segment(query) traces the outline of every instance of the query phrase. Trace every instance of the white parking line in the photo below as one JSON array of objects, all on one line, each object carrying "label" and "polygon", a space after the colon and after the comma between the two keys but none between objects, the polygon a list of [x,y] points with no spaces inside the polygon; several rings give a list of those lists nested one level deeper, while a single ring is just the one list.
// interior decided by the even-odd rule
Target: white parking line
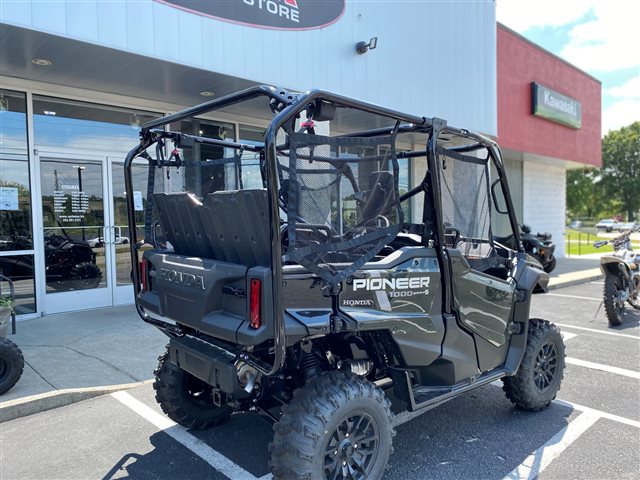
[{"label": "white parking line", "polygon": [[566,426],[550,439],[541,447],[528,456],[524,461],[504,478],[504,480],[534,479],[555,459],[572,443],[576,440],[590,427],[599,419],[599,416],[591,412],[584,412]]},{"label": "white parking line", "polygon": [[573,325],[554,322],[555,325],[562,328],[568,328],[591,332],[620,337],[633,339],[636,340],[640,340],[640,336],[626,334],[601,330],[591,328],[576,326]]},{"label": "white parking line", "polygon": [[569,298],[585,300],[600,301],[603,299],[601,297],[597,298],[572,295],[563,294],[551,293],[546,293],[545,296],[551,296]]},{"label": "white parking line", "polygon": [[215,469],[227,477],[233,480],[258,480],[255,476],[245,470],[244,469],[210,447],[205,443],[191,434],[183,427],[177,424],[165,416],[155,411],[123,390],[111,394],[111,396],[165,433],[200,457]]},{"label": "white parking line", "polygon": [[577,336],[578,336],[578,334],[567,332],[562,332],[562,337],[565,342]]},{"label": "white parking line", "polygon": [[619,375],[625,376],[636,379],[640,379],[640,372],[635,371],[607,365],[592,362],[571,357],[566,357],[565,360],[566,363],[591,369],[602,371]]}]

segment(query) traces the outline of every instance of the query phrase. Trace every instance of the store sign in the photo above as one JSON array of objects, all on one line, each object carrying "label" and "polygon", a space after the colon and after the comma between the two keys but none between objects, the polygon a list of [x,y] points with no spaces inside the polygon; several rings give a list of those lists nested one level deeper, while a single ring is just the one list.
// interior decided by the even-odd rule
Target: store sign
[{"label": "store sign", "polygon": [[188,0],[155,0],[192,13],[259,28],[291,30],[305,30],[325,27],[337,21],[343,14],[346,0],[238,0],[216,1]]},{"label": "store sign", "polygon": [[581,128],[581,104],[576,100],[536,83],[532,82],[532,114],[577,129]]}]

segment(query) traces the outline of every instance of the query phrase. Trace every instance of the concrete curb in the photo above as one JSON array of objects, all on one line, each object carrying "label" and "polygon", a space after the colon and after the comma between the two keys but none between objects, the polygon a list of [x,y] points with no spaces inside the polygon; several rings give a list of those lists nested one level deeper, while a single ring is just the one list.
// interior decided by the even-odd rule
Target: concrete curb
[{"label": "concrete curb", "polygon": [[595,274],[588,276],[580,278],[572,279],[568,279],[568,280],[556,283],[550,283],[548,286],[548,291],[552,290],[565,287],[577,285],[597,280],[604,278],[603,274],[601,273],[599,274]]},{"label": "concrete curb", "polygon": [[152,383],[152,379],[140,382],[103,386],[81,388],[63,389],[30,396],[0,403],[0,424],[12,420],[57,408],[92,398],[109,394],[117,391],[126,390]]}]

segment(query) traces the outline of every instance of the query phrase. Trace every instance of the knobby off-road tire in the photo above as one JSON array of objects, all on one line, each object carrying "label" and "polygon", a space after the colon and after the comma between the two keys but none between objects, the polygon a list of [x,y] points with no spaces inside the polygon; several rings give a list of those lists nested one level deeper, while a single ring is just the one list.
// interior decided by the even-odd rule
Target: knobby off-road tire
[{"label": "knobby off-road tire", "polygon": [[503,379],[503,388],[508,399],[519,408],[530,411],[538,411],[547,407],[556,396],[562,381],[565,365],[565,346],[559,330],[556,326],[547,321],[539,319],[530,319],[528,330],[527,344],[523,358],[517,374]]},{"label": "knobby off-road tire", "polygon": [[163,412],[171,419],[177,423],[188,428],[203,429],[218,425],[228,419],[232,412],[231,408],[226,405],[219,407],[213,404],[212,393],[212,387],[183,370],[169,360],[167,352],[159,358],[159,364],[155,372],[155,379],[153,386],[156,393],[155,397]]},{"label": "knobby off-road tire", "polygon": [[544,270],[546,273],[550,273],[556,268],[557,262],[557,261],[554,255],[544,268]]},{"label": "knobby off-road tire", "polygon": [[22,352],[18,346],[9,339],[4,338],[0,340],[0,395],[4,394],[14,386],[20,378],[24,369],[24,360]]},{"label": "knobby off-road tire", "polygon": [[73,268],[70,273],[72,279],[71,282],[71,286],[76,290],[81,290],[97,288],[102,280],[102,273],[99,267],[95,264],[91,262],[82,262]]},{"label": "knobby off-road tire", "polygon": [[605,276],[604,289],[604,303],[605,311],[609,325],[612,326],[620,326],[624,320],[624,303],[621,307],[617,301],[618,293],[622,288],[622,280],[619,275],[608,274]]},{"label": "knobby off-road tire", "polygon": [[292,401],[284,407],[280,422],[274,425],[275,437],[269,448],[271,457],[270,466],[276,480],[290,480],[303,479],[308,480],[361,479],[377,480],[382,478],[392,451],[392,439],[395,433],[391,424],[390,403],[383,391],[367,380],[345,372],[334,371],[321,374],[305,386],[295,391]]}]

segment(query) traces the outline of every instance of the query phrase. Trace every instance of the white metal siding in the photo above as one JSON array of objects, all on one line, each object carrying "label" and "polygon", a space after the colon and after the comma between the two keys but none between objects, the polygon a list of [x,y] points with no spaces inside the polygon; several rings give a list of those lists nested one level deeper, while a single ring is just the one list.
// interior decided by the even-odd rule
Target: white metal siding
[{"label": "white metal siding", "polygon": [[[439,116],[456,125],[496,135],[496,41],[495,2],[491,0],[472,2],[347,0],[345,13],[339,21],[325,28],[307,31],[274,31],[242,26],[192,14],[149,0],[110,1],[88,0],[3,0],[0,4],[0,22],[6,23],[256,81],[275,84],[295,89],[323,88],[420,115]],[[378,36],[378,49],[361,56],[355,54],[354,43]]]},{"label": "white metal siding", "polygon": [[552,238],[556,246],[556,253],[558,257],[565,257],[565,241],[564,236],[566,209],[565,197],[566,185],[566,171],[564,167],[558,167],[546,164],[524,161],[523,166],[523,222],[532,227],[533,233],[546,231],[552,234]]}]

